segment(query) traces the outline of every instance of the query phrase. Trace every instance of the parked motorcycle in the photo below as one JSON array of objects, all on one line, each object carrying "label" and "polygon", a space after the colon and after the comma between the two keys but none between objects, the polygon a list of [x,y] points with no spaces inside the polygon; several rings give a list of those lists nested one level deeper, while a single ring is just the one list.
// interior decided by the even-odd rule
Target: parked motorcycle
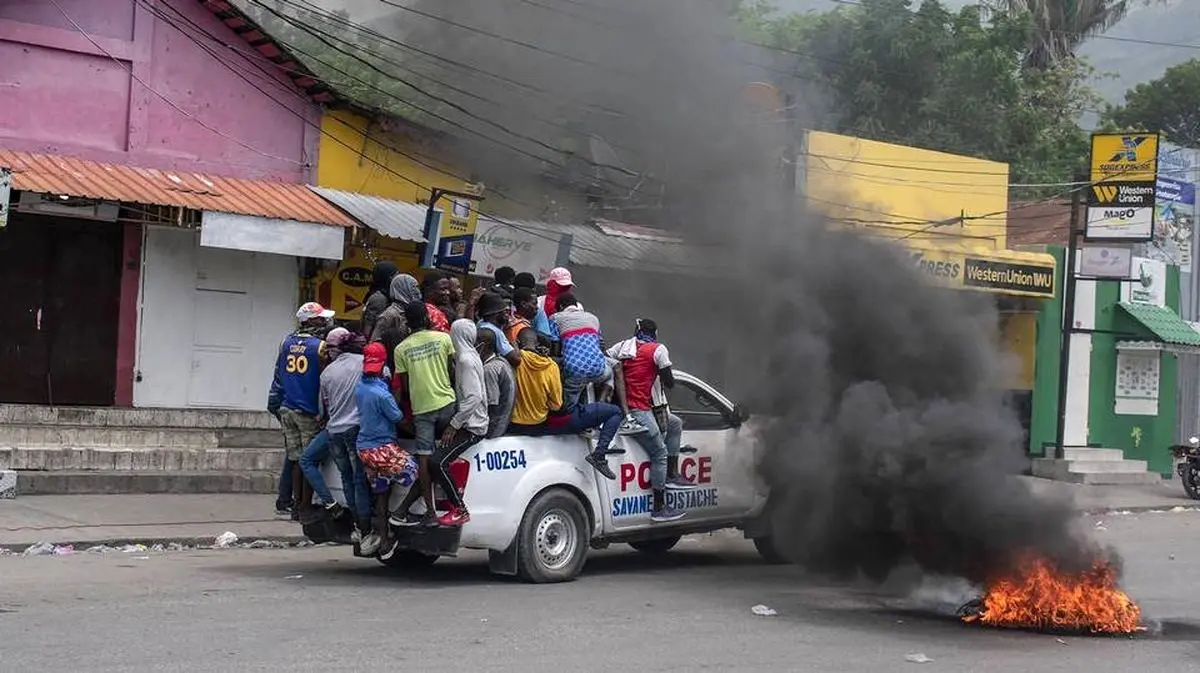
[{"label": "parked motorcycle", "polygon": [[1175,460],[1175,468],[1182,481],[1185,490],[1190,498],[1200,500],[1200,437],[1191,437],[1188,444],[1179,444],[1171,446],[1170,450]]}]

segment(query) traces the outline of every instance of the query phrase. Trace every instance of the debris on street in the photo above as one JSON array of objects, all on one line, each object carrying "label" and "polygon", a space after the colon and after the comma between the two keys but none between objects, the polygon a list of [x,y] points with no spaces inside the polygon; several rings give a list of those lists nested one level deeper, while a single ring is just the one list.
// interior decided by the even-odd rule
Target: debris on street
[{"label": "debris on street", "polygon": [[751,607],[752,613],[758,616],[777,616],[777,611],[767,606],[760,604]]},{"label": "debris on street", "polygon": [[238,542],[238,537],[234,532],[226,531],[217,537],[214,542],[214,547],[219,548],[227,548]]},{"label": "debris on street", "polygon": [[913,653],[905,656],[905,661],[912,663],[929,663],[934,661],[923,653]]}]

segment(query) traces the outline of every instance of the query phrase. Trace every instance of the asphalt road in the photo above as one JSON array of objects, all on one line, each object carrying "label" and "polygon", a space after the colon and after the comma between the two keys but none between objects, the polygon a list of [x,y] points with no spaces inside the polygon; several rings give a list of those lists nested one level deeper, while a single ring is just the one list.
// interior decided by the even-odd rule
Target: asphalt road
[{"label": "asphalt road", "polygon": [[[1126,557],[1127,587],[1150,619],[1165,620],[1164,632],[1131,638],[1059,637],[972,627],[917,609],[938,592],[902,599],[863,587],[833,586],[805,578],[797,568],[761,565],[748,542],[727,535],[686,540],[665,559],[651,560],[621,546],[593,555],[579,582],[535,587],[488,576],[484,556],[472,554],[408,577],[351,555],[346,547],[0,558],[0,670],[160,671],[285,671],[445,670],[475,671],[714,670],[894,671],[1192,671],[1200,667],[1200,513],[1165,513],[1107,517],[1088,521],[1101,539],[1118,545]],[[750,608],[763,603],[779,612],[775,617],[754,616]],[[909,663],[905,656],[924,653],[930,663]]]}]

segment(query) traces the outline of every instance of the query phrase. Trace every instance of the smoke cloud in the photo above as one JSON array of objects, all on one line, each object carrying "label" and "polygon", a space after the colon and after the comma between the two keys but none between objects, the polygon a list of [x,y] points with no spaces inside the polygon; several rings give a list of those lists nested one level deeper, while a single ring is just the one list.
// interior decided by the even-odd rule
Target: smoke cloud
[{"label": "smoke cloud", "polygon": [[[454,119],[503,144],[458,133],[460,149],[489,185],[535,190],[547,175],[626,197],[617,212],[593,211],[593,215],[672,228],[720,253],[720,266],[697,261],[698,279],[671,268],[658,275],[605,276],[605,286],[581,284],[579,297],[590,307],[604,305],[604,295],[622,296],[622,305],[600,311],[610,333],[638,313],[659,321],[678,365],[708,377],[746,402],[758,420],[762,476],[772,487],[772,522],[785,554],[817,570],[883,579],[895,567],[914,561],[927,571],[980,581],[1015,564],[1016,554],[1032,550],[1073,566],[1091,557],[1090,541],[1075,532],[1069,504],[1037,497],[1015,476],[1022,468],[1021,427],[1005,404],[1003,390],[1010,365],[997,343],[998,313],[988,296],[937,289],[918,276],[897,246],[872,242],[794,203],[781,187],[787,126],[750,114],[742,96],[746,83],[771,79],[791,66],[783,56],[737,46],[725,1],[649,2],[635,0],[415,0],[408,5],[441,21],[400,10],[376,26],[417,47],[530,86],[526,88],[459,70],[457,85],[478,92],[493,102],[461,102],[524,137],[509,135],[467,116]],[[820,127],[821,94],[793,79],[800,127]],[[543,146],[600,137],[609,149],[573,161]],[[463,29],[448,22],[477,27],[507,40]]]}]

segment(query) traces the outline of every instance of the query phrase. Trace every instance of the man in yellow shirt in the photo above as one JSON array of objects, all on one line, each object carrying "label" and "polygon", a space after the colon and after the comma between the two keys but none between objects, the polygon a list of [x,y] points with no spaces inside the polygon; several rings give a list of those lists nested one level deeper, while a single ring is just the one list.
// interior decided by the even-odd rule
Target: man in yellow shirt
[{"label": "man in yellow shirt", "polygon": [[525,349],[522,353],[521,364],[515,368],[516,390],[512,419],[508,430],[510,434],[543,435],[544,425],[551,411],[558,410],[563,406],[563,392],[559,367],[552,358]]},{"label": "man in yellow shirt", "polygon": [[[416,441],[413,453],[419,460],[418,484],[411,488],[397,511],[397,523],[401,525],[424,525],[433,527],[438,525],[433,500],[430,458],[434,452],[435,444],[455,414],[456,398],[450,375],[454,353],[454,348],[449,334],[432,329],[429,313],[425,302],[415,301],[405,306],[405,319],[412,333],[394,348],[395,375],[402,378],[402,389],[408,392],[412,410]],[[408,515],[408,511],[418,498],[423,496],[427,512],[419,519]]]}]

